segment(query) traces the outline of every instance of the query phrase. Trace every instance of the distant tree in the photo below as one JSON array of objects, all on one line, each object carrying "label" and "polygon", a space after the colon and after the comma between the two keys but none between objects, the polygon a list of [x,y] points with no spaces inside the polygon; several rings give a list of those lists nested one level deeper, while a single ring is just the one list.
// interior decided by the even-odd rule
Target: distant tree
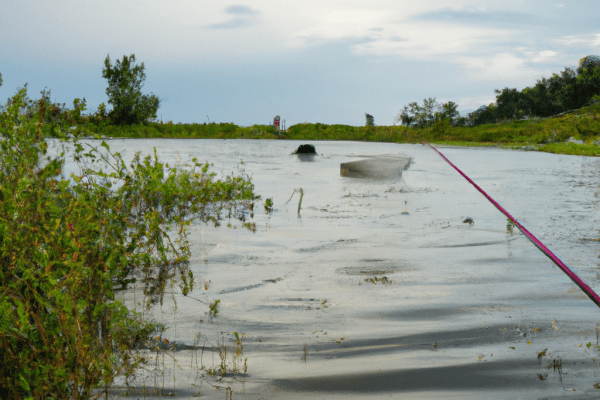
[{"label": "distant tree", "polygon": [[496,112],[496,118],[501,120],[519,118],[527,112],[522,110],[527,103],[523,100],[523,96],[521,92],[515,88],[511,89],[507,87],[502,90],[495,90],[497,107]]},{"label": "distant tree", "polygon": [[589,56],[582,59],[576,71],[570,68],[566,68],[559,74],[554,74],[549,78],[543,78],[537,81],[536,85],[526,88],[521,92],[520,107],[531,115],[542,117],[548,117],[563,112],[583,107],[590,103],[591,99],[595,96],[600,95],[600,59],[597,60],[597,56]]},{"label": "distant tree", "polygon": [[553,74],[549,80],[550,82],[550,89],[553,100],[559,107],[560,111],[565,111],[574,109],[579,107],[587,102],[587,100],[580,97],[577,86],[577,75],[576,71],[570,68],[566,68],[559,74]]},{"label": "distant tree", "polygon": [[493,123],[502,120],[521,118],[526,115],[541,117],[548,117],[566,111],[580,108],[588,104],[594,96],[600,94],[600,67],[588,58],[583,58],[580,64],[584,66],[579,73],[570,68],[565,68],[562,72],[553,74],[550,78],[541,78],[534,86],[525,88],[521,91],[514,88],[505,88],[501,90],[496,90],[496,103],[481,107],[469,115],[470,124],[475,125]]},{"label": "distant tree", "polygon": [[396,117],[394,122],[400,122],[404,125],[408,126],[415,125],[421,127],[427,127],[432,126],[435,121],[435,111],[440,105],[436,103],[435,98],[423,99],[423,106],[421,106],[416,102],[412,102],[405,106],[400,111]]},{"label": "distant tree", "polygon": [[458,110],[458,105],[451,101],[441,104],[437,107],[439,111],[436,114],[436,120],[450,120],[451,125],[454,126],[464,125],[466,119],[461,118],[460,114]]},{"label": "distant tree", "polygon": [[2,85],[3,81],[2,80],[2,76],[0,72],[0,88]]},{"label": "distant tree", "polygon": [[365,113],[366,123],[365,125],[368,126],[374,126],[374,117],[372,115]]},{"label": "distant tree", "polygon": [[600,95],[600,64],[598,65],[594,65],[593,68],[585,68],[582,72],[577,78],[577,85],[578,93],[581,97],[582,101],[586,103],[584,105],[596,100]]},{"label": "distant tree", "polygon": [[415,122],[415,115],[419,106],[416,102],[411,102],[408,106],[404,106],[397,115],[394,120],[394,124],[400,122],[402,125],[409,126],[413,125]]},{"label": "distant tree", "polygon": [[547,117],[559,113],[562,109],[558,103],[555,100],[550,90],[550,81],[545,78],[541,78],[534,86],[523,89],[522,94],[523,109],[530,115],[541,117]]},{"label": "distant tree", "polygon": [[485,105],[481,106],[473,112],[468,114],[467,118],[469,126],[475,126],[483,124],[495,123],[497,118],[496,115],[497,106],[493,102],[489,105]]},{"label": "distant tree", "polygon": [[578,75],[582,74],[584,69],[588,69],[591,70],[595,68],[596,66],[600,66],[600,56],[594,55],[590,55],[585,57],[584,57],[579,61],[579,65],[576,71]]},{"label": "distant tree", "polygon": [[395,118],[394,123],[400,122],[404,125],[408,126],[429,127],[433,126],[438,121],[448,119],[453,126],[465,122],[460,119],[460,115],[457,109],[458,105],[452,101],[445,103],[438,103],[435,98],[423,99],[423,106],[415,102],[410,103],[402,108]]},{"label": "distant tree", "polygon": [[113,105],[112,111],[108,115],[115,124],[129,124],[146,123],[148,119],[152,119],[156,118],[160,102],[159,98],[153,94],[144,96],[141,92],[141,88],[146,77],[144,62],[139,65],[135,65],[135,55],[133,53],[128,57],[124,55],[122,60],[117,60],[113,68],[110,58],[108,54],[104,62],[103,77],[108,80],[108,88],[105,90],[109,98],[108,102]]}]

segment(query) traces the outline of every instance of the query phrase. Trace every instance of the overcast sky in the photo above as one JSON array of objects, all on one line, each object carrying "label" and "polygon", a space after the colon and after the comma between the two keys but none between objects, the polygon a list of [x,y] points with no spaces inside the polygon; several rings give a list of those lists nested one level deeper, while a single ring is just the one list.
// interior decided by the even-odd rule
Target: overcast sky
[{"label": "overcast sky", "polygon": [[156,94],[163,100],[157,115],[166,122],[232,122],[243,126],[269,123],[278,113],[288,126],[306,121],[332,124],[365,125],[364,113],[373,114],[376,125],[391,125],[401,106],[430,97],[456,102],[463,113],[494,101],[494,89],[531,86],[540,78],[576,65],[581,57],[600,53],[600,5],[597,0],[546,1],[430,0],[332,0],[274,1],[142,0],[17,0],[3,3],[0,14],[0,69],[4,82],[0,92],[2,102],[27,82],[32,98],[46,87],[52,91],[52,101],[72,103],[74,97],[85,97],[92,112],[107,99],[102,69],[107,53],[114,60],[133,53],[139,62],[145,62],[147,78],[142,92]]}]

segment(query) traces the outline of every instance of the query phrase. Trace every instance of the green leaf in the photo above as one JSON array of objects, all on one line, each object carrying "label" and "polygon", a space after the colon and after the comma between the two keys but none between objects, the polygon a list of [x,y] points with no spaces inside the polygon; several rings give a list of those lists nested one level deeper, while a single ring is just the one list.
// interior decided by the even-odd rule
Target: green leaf
[{"label": "green leaf", "polygon": [[22,388],[27,392],[31,391],[30,390],[30,387],[26,379],[20,374],[17,376],[19,377],[19,381],[21,385]]}]

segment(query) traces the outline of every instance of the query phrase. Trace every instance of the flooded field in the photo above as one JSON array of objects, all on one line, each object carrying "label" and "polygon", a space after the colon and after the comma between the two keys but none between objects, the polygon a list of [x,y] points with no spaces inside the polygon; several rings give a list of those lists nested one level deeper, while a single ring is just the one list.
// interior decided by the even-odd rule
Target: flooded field
[{"label": "flooded field", "polygon": [[[263,199],[255,207],[256,234],[243,229],[215,228],[197,225],[192,227],[192,266],[198,286],[187,298],[173,291],[163,305],[146,314],[170,327],[162,336],[179,345],[161,356],[167,366],[161,376],[148,372],[130,384],[134,398],[159,398],[157,391],[179,398],[192,398],[200,393],[202,398],[265,399],[430,398],[597,398],[600,394],[600,354],[595,350],[600,310],[552,262],[517,231],[508,234],[506,218],[432,150],[424,146],[349,142],[313,142],[319,155],[311,157],[291,155],[301,142],[285,141],[215,140],[110,140],[111,149],[132,157],[135,151],[151,155],[155,146],[161,160],[180,164],[193,157],[213,163],[215,172],[226,174],[236,170],[241,162]],[[544,243],[596,291],[600,291],[599,262],[598,221],[600,202],[600,159],[481,148],[439,148],[443,153]],[[399,175],[382,180],[340,176],[340,164],[370,157],[382,159],[411,158],[410,166]],[[238,373],[220,380],[207,374],[218,369],[226,346],[228,368],[238,367]],[[125,302],[141,311],[142,292],[133,290],[124,296]],[[262,207],[265,198],[273,198],[273,213],[267,213]],[[304,191],[301,210],[297,213],[300,187]],[[211,316],[211,303],[219,312]]]}]

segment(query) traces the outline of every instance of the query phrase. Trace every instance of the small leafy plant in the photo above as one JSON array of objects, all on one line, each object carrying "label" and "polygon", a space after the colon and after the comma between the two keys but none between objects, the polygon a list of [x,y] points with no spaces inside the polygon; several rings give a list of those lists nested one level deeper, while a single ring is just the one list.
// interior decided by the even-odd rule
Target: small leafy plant
[{"label": "small leafy plant", "polygon": [[209,312],[211,316],[216,317],[217,313],[219,312],[218,309],[218,305],[220,302],[219,298],[212,303],[209,306],[210,311]]},{"label": "small leafy plant", "polygon": [[507,222],[506,229],[507,233],[508,233],[512,236],[514,232],[514,228],[516,227],[516,224],[511,220],[507,217]]},{"label": "small leafy plant", "polygon": [[272,198],[268,198],[265,200],[264,207],[266,212],[270,214],[271,213],[273,212],[273,200]]}]

